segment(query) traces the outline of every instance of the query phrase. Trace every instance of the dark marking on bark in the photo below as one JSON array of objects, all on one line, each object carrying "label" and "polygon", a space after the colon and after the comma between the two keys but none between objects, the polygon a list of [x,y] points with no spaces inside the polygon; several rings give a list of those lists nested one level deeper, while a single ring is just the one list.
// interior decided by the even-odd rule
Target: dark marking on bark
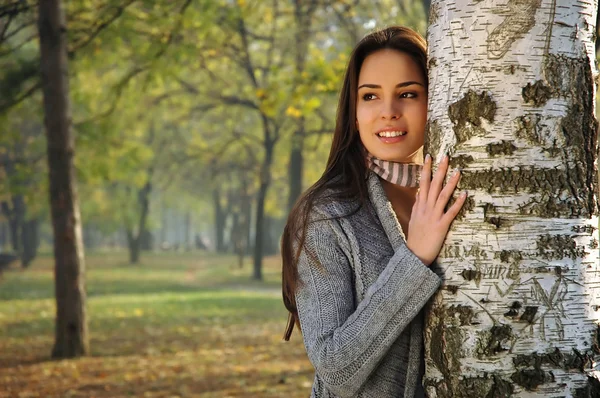
[{"label": "dark marking on bark", "polygon": [[426,128],[426,138],[424,148],[424,153],[432,155],[433,158],[439,151],[441,142],[442,131],[437,120],[433,120],[428,122]]},{"label": "dark marking on bark", "polygon": [[575,369],[583,372],[586,367],[591,367],[593,360],[593,358],[590,354],[592,353],[582,353],[575,349],[574,348],[572,353],[565,354],[563,357],[563,368],[567,370]]},{"label": "dark marking on bark", "polygon": [[464,305],[452,305],[447,309],[447,313],[449,317],[454,318],[459,320],[460,326],[466,326],[480,323],[478,322],[473,322],[476,315],[472,307]]},{"label": "dark marking on bark", "polygon": [[456,294],[458,292],[459,288],[458,286],[454,285],[446,285],[445,288],[448,291],[453,294]]},{"label": "dark marking on bark", "polygon": [[509,308],[509,311],[504,314],[505,317],[511,318],[515,318],[519,315],[519,311],[522,307],[521,303],[517,301],[514,301]]},{"label": "dark marking on bark", "polygon": [[428,70],[430,70],[435,67],[437,66],[437,59],[435,57],[431,57],[428,62]]},{"label": "dark marking on bark", "polygon": [[579,199],[579,206],[586,208],[589,215],[598,213],[598,203],[594,200],[597,184],[597,173],[594,167],[594,161],[597,153],[598,131],[598,122],[594,116],[593,77],[589,58],[587,56],[579,58],[572,58],[564,55],[548,54],[544,62],[544,74],[549,86],[553,88],[552,96],[570,98],[570,106],[565,117],[560,122],[560,129],[564,137],[567,148],[564,152],[564,161],[567,165],[568,175],[572,190],[581,191],[575,197]]},{"label": "dark marking on bark", "polygon": [[486,398],[511,398],[514,392],[514,386],[508,381],[504,380],[497,376],[488,377],[487,375],[482,377],[464,377],[459,382],[458,394],[463,398],[485,397]]},{"label": "dark marking on bark", "polygon": [[487,251],[482,249],[480,245],[476,244],[471,246],[455,245],[445,245],[440,253],[440,257],[445,258],[458,258],[462,259],[469,258],[475,258],[477,261],[486,260],[488,259]]},{"label": "dark marking on bark", "polygon": [[590,243],[589,248],[592,249],[598,249],[599,245],[598,244],[598,240],[595,238],[593,238]]},{"label": "dark marking on bark", "polygon": [[509,10],[506,17],[503,22],[492,31],[487,40],[488,56],[493,59],[498,59],[503,57],[508,51],[513,43],[519,39],[525,34],[530,31],[535,24],[535,15],[537,10],[541,4],[541,0],[509,0],[507,6]]},{"label": "dark marking on bark", "polygon": [[531,324],[533,324],[535,319],[535,315],[537,314],[538,308],[537,306],[526,306],[524,311],[522,315],[520,316],[519,320]]},{"label": "dark marking on bark", "polygon": [[520,265],[523,259],[523,256],[521,252],[516,250],[503,250],[500,252],[495,253],[495,258],[500,260],[501,262],[510,264],[510,266],[507,275],[509,279],[515,280],[519,277],[520,273],[519,265]]},{"label": "dark marking on bark", "polygon": [[574,398],[600,398],[600,383],[597,379],[592,377],[587,377],[587,385],[584,387],[578,388],[574,390],[573,395]]},{"label": "dark marking on bark", "polygon": [[557,97],[578,96],[577,90],[583,85],[592,84],[592,75],[587,73],[586,69],[589,69],[589,61],[588,57],[576,58],[569,57],[565,55],[548,53],[544,59],[544,76],[548,86],[552,87],[553,95]]},{"label": "dark marking on bark", "polygon": [[[467,213],[471,212],[475,207],[475,203],[473,198],[471,197],[467,197],[462,207],[459,211],[455,219],[458,220],[463,220]],[[455,197],[451,197],[446,207],[445,208],[446,211],[455,203],[456,199]]]},{"label": "dark marking on bark", "polygon": [[433,2],[430,6],[429,16],[428,25],[432,25],[436,23],[439,17],[440,13],[440,4],[437,2]]},{"label": "dark marking on bark", "polygon": [[485,222],[490,224],[494,225],[496,229],[500,229],[502,227],[506,224],[506,220],[501,218],[502,217],[489,217],[485,219]]},{"label": "dark marking on bark", "polygon": [[488,398],[511,398],[514,393],[514,385],[509,381],[502,379],[500,376],[484,374],[483,376],[475,377],[464,377],[461,375],[456,375],[451,386],[444,380],[436,383],[431,380],[425,380],[424,385],[427,392],[428,387],[432,387],[438,398],[473,398],[477,397]]},{"label": "dark marking on bark", "polygon": [[540,257],[547,260],[559,260],[565,258],[575,259],[584,257],[587,254],[584,248],[578,246],[573,238],[569,235],[551,235],[547,234],[545,235],[540,235],[536,243],[537,247],[537,252]]},{"label": "dark marking on bark", "polygon": [[485,217],[487,217],[489,212],[496,212],[497,208],[491,203],[483,203],[483,205],[481,207],[483,208],[484,216]]},{"label": "dark marking on bark", "polygon": [[[481,189],[490,193],[498,192],[506,194],[512,192],[516,193],[523,192],[536,194],[544,192],[540,199],[532,199],[528,202],[521,205],[519,209],[521,214],[534,214],[540,217],[553,218],[559,216],[567,218],[591,217],[590,211],[595,211],[594,202],[589,203],[588,196],[589,192],[587,188],[583,188],[583,184],[578,184],[574,178],[575,170],[548,169],[538,169],[531,167],[514,167],[509,168],[492,169],[475,171],[463,170],[461,180],[461,188],[469,190]],[[567,198],[561,199],[567,194]]]},{"label": "dark marking on bark", "polygon": [[509,341],[514,338],[512,328],[508,325],[496,325],[488,330],[480,332],[475,351],[478,358],[481,359],[488,357],[497,355],[497,354],[508,350],[507,346]]},{"label": "dark marking on bark", "polygon": [[512,155],[516,151],[517,147],[510,141],[503,140],[498,143],[491,143],[486,146],[486,150],[488,154],[492,157],[499,155]]},{"label": "dark marking on bark", "polygon": [[566,116],[561,120],[561,129],[565,137],[568,150],[565,150],[565,161],[567,168],[568,179],[572,192],[578,193],[572,196],[578,199],[580,206],[586,208],[588,214],[598,215],[598,203],[594,199],[594,193],[597,187],[597,173],[594,162],[596,156],[597,146],[597,122],[593,115],[586,113],[593,111],[587,107],[582,106],[581,104],[576,103],[570,107]]},{"label": "dark marking on bark", "polygon": [[531,114],[517,117],[514,121],[516,124],[516,137],[527,141],[527,142],[536,146],[544,145],[545,141],[546,133],[542,131],[542,125],[539,123],[542,119],[542,115],[538,114]]},{"label": "dark marking on bark", "polygon": [[552,372],[546,372],[541,369],[522,369],[511,374],[511,380],[515,383],[529,391],[534,391],[540,385],[545,383],[552,382],[555,380],[554,376]]},{"label": "dark marking on bark", "polygon": [[559,194],[554,194],[542,193],[539,197],[530,199],[529,201],[520,205],[518,209],[520,215],[535,215],[546,218],[577,218],[586,217],[587,209],[580,206],[577,198],[571,196],[564,199],[561,198]]},{"label": "dark marking on bark", "polygon": [[552,88],[547,85],[542,81],[538,80],[534,84],[528,83],[522,90],[522,96],[524,101],[528,104],[532,104],[536,107],[541,107],[546,104],[549,99],[551,98],[553,93]]},{"label": "dark marking on bark", "polygon": [[461,272],[461,276],[466,280],[471,281],[475,281],[479,283],[482,277],[482,275],[480,271],[471,269],[465,269]]},{"label": "dark marking on bark", "polygon": [[593,232],[598,228],[592,227],[594,226],[587,224],[589,225],[578,226],[580,225],[574,226],[572,226],[571,230],[576,233],[580,233],[593,234]]},{"label": "dark marking on bark", "polygon": [[568,353],[562,353],[558,347],[545,353],[539,354],[536,351],[531,354],[520,354],[513,358],[513,363],[516,368],[531,368],[540,370],[542,366],[548,366],[552,368],[559,369],[566,371],[571,371],[576,370],[582,372],[588,367],[592,366],[593,356],[591,350],[587,352],[583,353],[575,349]]},{"label": "dark marking on bark", "polygon": [[484,215],[484,222],[488,223],[495,226],[496,230],[506,225],[507,224],[506,219],[502,219],[502,218],[498,216],[493,216],[489,214],[496,211],[496,207],[489,203],[485,203],[482,207],[483,207]]},{"label": "dark marking on bark", "polygon": [[597,355],[600,355],[600,326],[597,326],[597,327],[592,337],[592,343],[591,345],[593,353]]},{"label": "dark marking on bark", "polygon": [[433,306],[429,314],[431,335],[429,341],[429,351],[428,366],[432,366],[442,373],[444,379],[440,384],[436,386],[436,391],[453,391],[453,381],[457,376],[461,374],[460,360],[464,355],[463,349],[464,331],[459,327],[460,319],[456,319],[448,310],[448,308],[438,304],[438,306]]},{"label": "dark marking on bark", "polygon": [[468,164],[472,163],[474,160],[473,156],[469,155],[457,155],[459,156],[454,156],[450,159],[449,166],[452,169],[456,168],[460,168],[462,169],[468,166]]},{"label": "dark marking on bark", "polygon": [[454,125],[453,129],[456,135],[458,145],[477,135],[486,135],[485,130],[481,128],[481,118],[485,119],[493,124],[497,108],[496,103],[486,91],[479,94],[470,89],[462,99],[450,105],[448,109],[449,117]]},{"label": "dark marking on bark", "polygon": [[540,266],[533,268],[533,272],[540,274],[547,273],[545,274],[553,273],[559,276],[565,273],[569,270],[567,266],[560,268],[562,267],[555,266],[557,267],[551,267]]}]

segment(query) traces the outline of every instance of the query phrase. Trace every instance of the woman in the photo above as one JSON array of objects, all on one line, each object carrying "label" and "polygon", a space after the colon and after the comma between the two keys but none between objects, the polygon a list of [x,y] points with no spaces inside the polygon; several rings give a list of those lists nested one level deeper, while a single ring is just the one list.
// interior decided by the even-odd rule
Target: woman
[{"label": "woman", "polygon": [[[423,372],[422,308],[441,283],[440,278],[428,268],[438,255],[451,223],[467,198],[464,191],[446,212],[445,208],[459,181],[459,171],[455,172],[444,186],[448,165],[447,156],[441,161],[432,180],[432,162],[429,155],[422,159],[427,110],[426,42],[415,31],[401,27],[391,27],[366,36],[357,46],[351,55],[339,101],[336,127],[325,173],[299,200],[289,217],[282,240],[284,302],[291,315],[284,339],[288,340],[295,323],[300,327],[308,355],[316,371],[311,397],[407,397],[424,396],[421,380]],[[420,184],[416,180],[421,173]]]}]

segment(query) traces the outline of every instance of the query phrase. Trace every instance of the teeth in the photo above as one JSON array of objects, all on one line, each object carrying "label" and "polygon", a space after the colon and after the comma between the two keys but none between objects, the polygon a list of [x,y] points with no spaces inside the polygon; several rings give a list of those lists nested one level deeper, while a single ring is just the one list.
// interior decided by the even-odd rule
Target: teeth
[{"label": "teeth", "polygon": [[406,134],[406,132],[402,131],[386,131],[384,132],[380,132],[378,135],[381,137],[385,137],[390,138],[395,137],[402,136]]}]

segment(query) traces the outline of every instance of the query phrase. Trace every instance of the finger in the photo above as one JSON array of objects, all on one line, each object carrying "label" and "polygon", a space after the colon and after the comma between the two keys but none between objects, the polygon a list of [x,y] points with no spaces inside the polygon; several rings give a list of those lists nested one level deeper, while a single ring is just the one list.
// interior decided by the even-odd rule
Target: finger
[{"label": "finger", "polygon": [[456,188],[460,179],[461,174],[459,170],[455,170],[442,190],[438,196],[434,209],[434,213],[437,217],[441,217],[447,204]]},{"label": "finger", "polygon": [[411,210],[411,214],[415,214],[419,206],[419,192],[416,193],[416,194],[414,203]]},{"label": "finger", "polygon": [[431,157],[428,153],[425,158],[423,169],[421,175],[419,188],[418,197],[420,201],[419,204],[425,205],[427,200],[430,185],[431,181],[431,166],[432,162]]},{"label": "finger", "polygon": [[467,191],[463,191],[458,197],[455,202],[442,217],[441,222],[449,226],[451,222],[455,219],[465,202],[468,195]]},{"label": "finger", "polygon": [[449,160],[447,155],[445,155],[440,163],[439,162],[438,168],[431,182],[428,194],[427,205],[429,209],[435,208],[435,205],[438,199],[438,197],[442,189],[444,180],[446,176]]}]

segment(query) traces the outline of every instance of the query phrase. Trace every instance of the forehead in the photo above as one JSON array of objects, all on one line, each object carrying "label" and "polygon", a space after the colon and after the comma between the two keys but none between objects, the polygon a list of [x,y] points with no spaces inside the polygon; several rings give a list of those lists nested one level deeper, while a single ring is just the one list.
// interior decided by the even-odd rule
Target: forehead
[{"label": "forehead", "polygon": [[376,84],[379,82],[393,81],[394,85],[402,81],[412,80],[423,83],[424,79],[421,69],[411,56],[406,53],[391,49],[385,49],[374,52],[366,57],[361,67],[359,75],[359,84],[368,83]]}]

